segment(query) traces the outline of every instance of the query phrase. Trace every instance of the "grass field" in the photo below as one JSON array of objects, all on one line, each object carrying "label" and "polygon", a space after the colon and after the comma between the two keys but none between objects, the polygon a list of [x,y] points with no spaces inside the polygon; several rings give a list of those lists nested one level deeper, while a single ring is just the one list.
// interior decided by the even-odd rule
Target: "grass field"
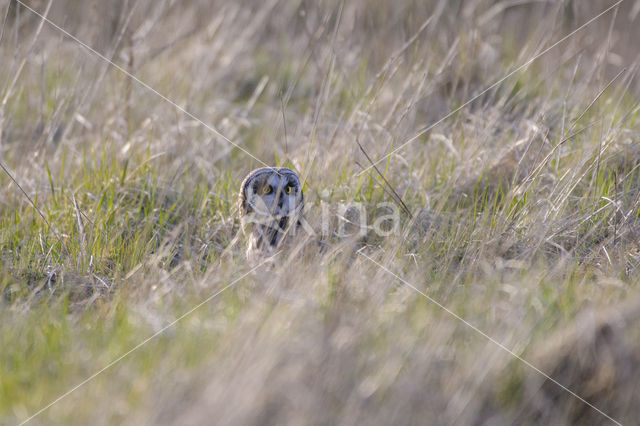
[{"label": "grass field", "polygon": [[[640,418],[640,53],[640,1],[592,1],[242,0],[238,1],[66,0],[0,0],[0,162],[0,330],[0,424],[267,424],[636,424]],[[262,163],[292,167],[305,181],[306,218],[317,233],[306,237],[302,253],[281,252],[271,266],[252,271],[246,261],[235,201],[242,178]],[[398,229],[383,237],[372,226],[392,209],[400,203]],[[353,219],[354,208],[367,208],[366,224]]]}]

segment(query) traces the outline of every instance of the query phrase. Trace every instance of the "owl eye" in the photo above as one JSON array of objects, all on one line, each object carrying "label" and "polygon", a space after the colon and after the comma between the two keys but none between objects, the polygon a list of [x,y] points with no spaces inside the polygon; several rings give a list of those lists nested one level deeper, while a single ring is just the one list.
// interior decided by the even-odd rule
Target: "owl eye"
[{"label": "owl eye", "polygon": [[293,187],[290,185],[286,185],[284,189],[285,193],[287,194],[291,194],[293,190]]},{"label": "owl eye", "polygon": [[267,195],[273,192],[273,190],[272,186],[268,185],[267,185],[263,187],[263,194]]}]

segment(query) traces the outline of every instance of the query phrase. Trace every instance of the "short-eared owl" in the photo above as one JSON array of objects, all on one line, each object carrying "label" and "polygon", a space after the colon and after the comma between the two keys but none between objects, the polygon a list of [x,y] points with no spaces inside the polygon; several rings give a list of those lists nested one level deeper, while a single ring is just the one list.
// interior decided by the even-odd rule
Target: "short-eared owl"
[{"label": "short-eared owl", "polygon": [[238,199],[240,220],[243,233],[248,237],[247,258],[253,259],[261,254],[268,254],[281,245],[290,235],[294,234],[299,226],[303,208],[303,194],[300,181],[296,173],[287,168],[266,167],[254,170],[245,178],[241,186]]}]

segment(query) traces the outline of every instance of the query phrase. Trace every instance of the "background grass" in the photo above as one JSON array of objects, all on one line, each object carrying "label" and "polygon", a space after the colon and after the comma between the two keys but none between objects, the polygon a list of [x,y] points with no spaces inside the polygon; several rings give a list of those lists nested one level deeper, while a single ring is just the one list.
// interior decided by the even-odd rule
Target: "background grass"
[{"label": "background grass", "polygon": [[[0,423],[17,424],[232,282],[231,287],[32,420],[32,424],[205,424],[399,423],[404,424],[605,424],[611,421],[531,369],[358,253],[365,254],[521,356],[620,422],[633,425],[640,416],[640,297],[638,293],[640,86],[637,80],[640,2],[627,0],[490,90],[485,89],[610,6],[614,2],[424,1],[161,1],[141,0],[24,2],[192,114],[187,115],[96,56],[16,2],[0,0],[0,160],[27,195],[2,171],[0,180]],[[290,166],[305,179],[306,217],[318,233],[302,256],[284,253],[273,268],[249,274],[236,218],[236,193],[244,175],[261,164],[200,124],[195,116],[266,163]],[[357,201],[368,207],[369,225],[388,210],[374,208],[378,202],[393,201],[377,173],[359,173],[369,164],[355,141],[375,160],[401,146],[378,167],[408,206],[397,235],[339,237],[339,206]],[[321,235],[322,209],[332,212],[328,235]]]}]

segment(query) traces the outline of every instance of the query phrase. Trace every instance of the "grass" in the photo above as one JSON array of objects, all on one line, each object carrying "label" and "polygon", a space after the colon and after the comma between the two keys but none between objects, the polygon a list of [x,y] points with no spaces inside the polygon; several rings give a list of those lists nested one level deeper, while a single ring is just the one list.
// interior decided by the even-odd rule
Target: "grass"
[{"label": "grass", "polygon": [[[524,2],[304,1],[181,3],[138,1],[54,2],[47,16],[193,115],[187,115],[72,41],[13,0],[0,2],[0,100],[0,159],[7,170],[0,178],[0,424],[18,424],[38,412],[32,424],[282,423],[581,424],[634,423],[638,419],[640,364],[637,330],[640,323],[638,225],[640,202],[639,97],[636,17],[639,3],[627,0],[528,66],[482,94],[483,90],[614,3],[603,1]],[[236,196],[241,180],[261,162],[291,167],[305,179],[306,218],[317,233],[299,254],[284,252],[272,267],[250,273],[237,220]],[[340,214],[352,218],[354,202],[366,207],[370,226],[390,211],[379,202],[396,203],[391,186],[412,214],[400,213],[399,233],[340,236]],[[525,359],[605,413],[610,419],[527,366],[513,355]],[[437,305],[434,300],[513,352],[508,353]],[[204,127],[199,119],[256,156],[250,157]],[[389,183],[371,169],[359,142]],[[48,1],[25,2],[43,14]],[[108,365],[105,370],[68,395],[64,394]],[[417,132],[453,113],[424,133]]]}]

